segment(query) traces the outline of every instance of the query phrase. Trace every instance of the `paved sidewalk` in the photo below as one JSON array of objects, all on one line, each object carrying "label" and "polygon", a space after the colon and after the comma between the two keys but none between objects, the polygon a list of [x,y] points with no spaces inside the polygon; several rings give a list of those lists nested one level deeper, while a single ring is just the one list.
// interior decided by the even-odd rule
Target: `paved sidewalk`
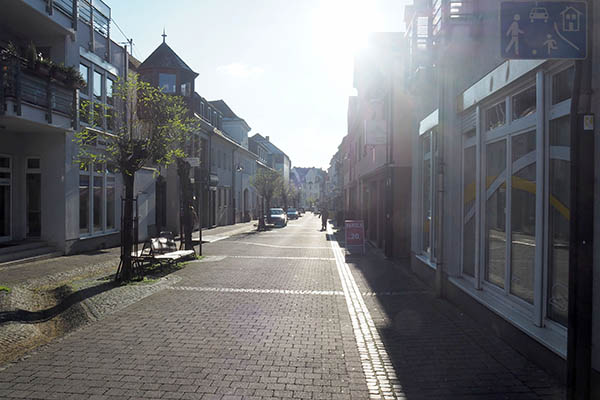
[{"label": "paved sidewalk", "polygon": [[[118,267],[120,255],[120,247],[114,247],[97,251],[54,258],[23,264],[18,264],[0,269],[0,284],[12,287],[16,285],[25,285],[30,287],[51,285],[76,278],[106,273]],[[255,221],[217,227],[203,230],[203,241],[210,241],[253,230]],[[198,233],[195,232],[193,238],[198,239]]]},{"label": "paved sidewalk", "polygon": [[543,399],[564,400],[566,396],[565,387],[554,378],[524,357],[500,339],[489,329],[473,320],[447,301],[436,297],[434,292],[417,278],[410,270],[409,266],[385,260],[380,252],[369,248],[366,256],[347,256],[346,260],[363,295],[364,300],[387,352],[394,365],[396,374],[406,399]]}]

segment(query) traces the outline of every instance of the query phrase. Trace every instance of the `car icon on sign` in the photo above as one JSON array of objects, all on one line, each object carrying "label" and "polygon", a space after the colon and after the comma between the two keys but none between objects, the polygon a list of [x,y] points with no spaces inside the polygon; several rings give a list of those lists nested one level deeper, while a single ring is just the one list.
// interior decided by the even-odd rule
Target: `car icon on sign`
[{"label": "car icon on sign", "polygon": [[532,24],[534,20],[539,20],[543,19],[546,24],[547,20],[548,22],[549,16],[548,12],[546,8],[538,7],[534,8],[531,9],[529,16],[530,21]]}]

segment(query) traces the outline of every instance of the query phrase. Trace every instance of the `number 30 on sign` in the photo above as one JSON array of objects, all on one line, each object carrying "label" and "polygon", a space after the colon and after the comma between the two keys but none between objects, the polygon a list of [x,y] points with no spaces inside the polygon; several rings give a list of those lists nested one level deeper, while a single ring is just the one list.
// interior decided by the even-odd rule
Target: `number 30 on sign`
[{"label": "number 30 on sign", "polygon": [[365,246],[364,237],[364,222],[361,220],[345,220],[345,235],[346,249],[350,251],[356,248],[360,248],[360,249],[364,255],[364,244]]}]

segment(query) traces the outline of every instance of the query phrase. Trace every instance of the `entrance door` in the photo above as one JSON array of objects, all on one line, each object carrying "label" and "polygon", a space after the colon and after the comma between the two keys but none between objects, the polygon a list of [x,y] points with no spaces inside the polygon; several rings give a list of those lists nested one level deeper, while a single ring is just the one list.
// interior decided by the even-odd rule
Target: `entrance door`
[{"label": "entrance door", "polygon": [[0,241],[11,240],[11,157],[0,155]]},{"label": "entrance door", "polygon": [[26,216],[27,230],[27,237],[34,237],[36,238],[41,236],[41,181],[40,158],[28,158],[27,161],[26,184],[26,202],[27,212]]},{"label": "entrance door", "polygon": [[167,186],[166,181],[163,176],[159,176],[156,181],[155,198],[156,205],[155,205],[156,231],[157,234],[166,228],[167,212]]}]

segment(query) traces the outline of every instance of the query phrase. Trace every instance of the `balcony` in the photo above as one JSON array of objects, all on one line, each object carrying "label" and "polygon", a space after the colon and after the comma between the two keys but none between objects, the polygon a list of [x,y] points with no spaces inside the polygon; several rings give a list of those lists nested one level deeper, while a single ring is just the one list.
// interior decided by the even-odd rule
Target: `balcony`
[{"label": "balcony", "polygon": [[[75,83],[67,75],[59,71],[53,71],[46,65],[37,64],[35,69],[30,68],[27,61],[19,57],[3,54],[0,58],[0,116],[14,116],[33,120],[33,122],[60,125],[66,128],[74,127],[75,115]],[[26,106],[28,112],[24,111]]]}]

